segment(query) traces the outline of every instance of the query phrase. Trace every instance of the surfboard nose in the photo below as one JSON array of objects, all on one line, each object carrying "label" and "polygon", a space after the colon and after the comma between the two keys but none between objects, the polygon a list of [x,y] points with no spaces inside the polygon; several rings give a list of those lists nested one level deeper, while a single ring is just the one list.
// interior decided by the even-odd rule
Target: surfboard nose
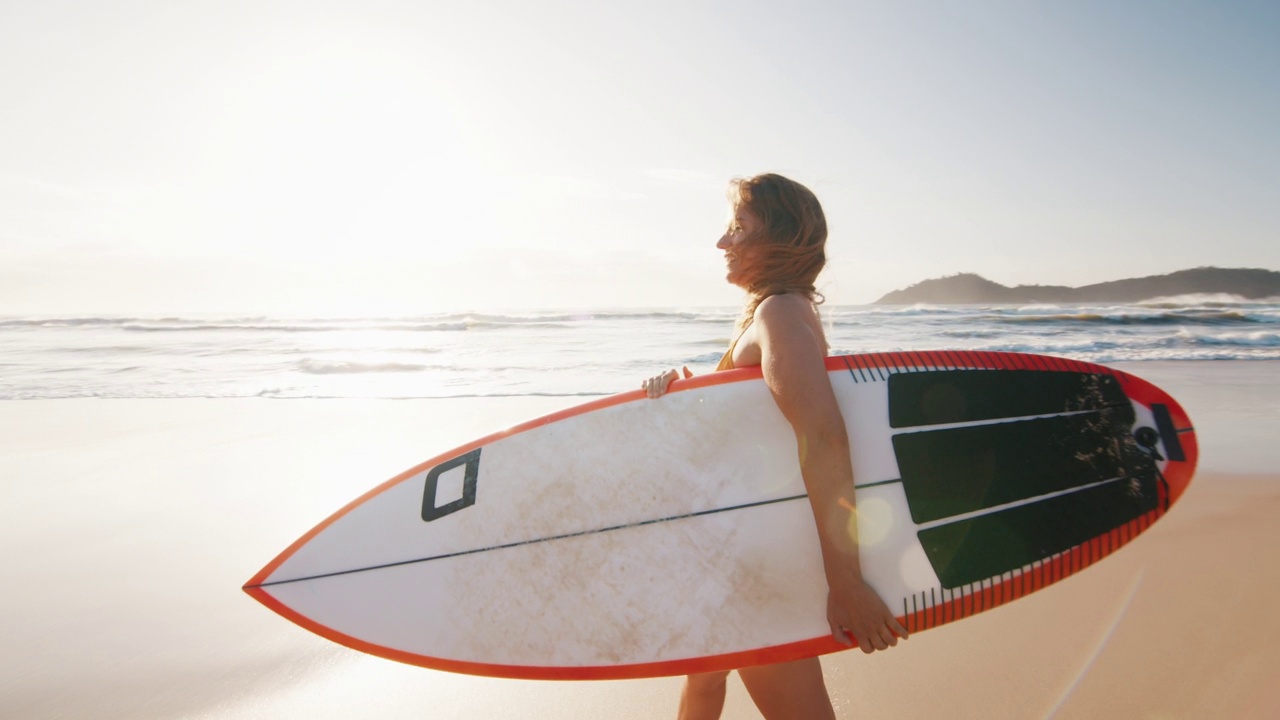
[{"label": "surfboard nose", "polygon": [[1167,489],[1167,503],[1172,506],[1187,489],[1193,476],[1198,459],[1198,445],[1194,426],[1184,408],[1164,390],[1138,377],[1124,373],[1116,373],[1123,376],[1126,395],[1150,409],[1150,422],[1134,428],[1134,438],[1141,448],[1162,466],[1161,476]]}]

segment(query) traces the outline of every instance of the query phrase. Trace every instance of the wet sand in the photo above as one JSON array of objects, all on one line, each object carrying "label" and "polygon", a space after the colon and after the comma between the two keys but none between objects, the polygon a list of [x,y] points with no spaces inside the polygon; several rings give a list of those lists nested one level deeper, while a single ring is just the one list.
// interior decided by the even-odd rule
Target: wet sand
[{"label": "wet sand", "polygon": [[[5,610],[0,619],[0,716],[19,718],[578,718],[672,717],[679,685],[677,678],[594,683],[523,682],[437,673],[355,653],[307,633],[262,608],[238,589],[251,574],[303,531],[370,486],[437,452],[482,434],[566,406],[564,397],[416,401],[120,400],[11,401],[0,404],[0,578]],[[917,635],[894,651],[866,657],[855,650],[823,659],[840,718],[985,717],[1134,718],[1279,716],[1280,623],[1270,605],[1280,588],[1280,449],[1275,448],[1280,371],[1276,363],[1139,363],[1125,368],[1163,385],[1182,401],[1200,430],[1202,470],[1171,514],[1124,550],[1082,574],[1004,608]],[[724,718],[759,718],[735,677]]]}]

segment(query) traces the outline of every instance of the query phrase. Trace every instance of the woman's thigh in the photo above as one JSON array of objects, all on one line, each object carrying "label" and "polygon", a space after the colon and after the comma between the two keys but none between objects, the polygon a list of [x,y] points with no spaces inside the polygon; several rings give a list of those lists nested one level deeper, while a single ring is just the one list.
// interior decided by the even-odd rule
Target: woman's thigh
[{"label": "woman's thigh", "polygon": [[739,669],[739,674],[748,692],[766,720],[783,720],[791,718],[810,720],[834,719],[835,715],[824,682],[820,662],[816,657],[797,661]]}]

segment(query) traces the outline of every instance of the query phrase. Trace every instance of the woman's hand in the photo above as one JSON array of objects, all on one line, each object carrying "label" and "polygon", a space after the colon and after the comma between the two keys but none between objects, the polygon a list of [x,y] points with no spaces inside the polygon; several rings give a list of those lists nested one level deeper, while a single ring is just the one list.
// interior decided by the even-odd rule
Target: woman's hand
[{"label": "woman's hand", "polygon": [[[662,374],[649,378],[643,381],[641,387],[647,394],[648,398],[656,398],[661,396],[666,393],[671,382],[680,377],[680,375],[676,370],[672,369]],[[683,377],[687,379],[693,375],[686,366],[682,368],[683,372]]]},{"label": "woman's hand", "polygon": [[833,638],[847,647],[857,643],[865,654],[895,646],[899,638],[908,639],[908,631],[896,618],[876,592],[860,577],[856,577],[852,571],[839,572],[837,577],[828,576],[829,591],[827,615]]}]

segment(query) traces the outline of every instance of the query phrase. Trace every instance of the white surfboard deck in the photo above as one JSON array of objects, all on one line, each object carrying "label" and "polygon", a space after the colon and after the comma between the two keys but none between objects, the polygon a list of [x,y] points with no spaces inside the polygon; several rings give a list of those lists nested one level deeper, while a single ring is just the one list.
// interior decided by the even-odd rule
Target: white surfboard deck
[{"label": "white surfboard deck", "polygon": [[[557,413],[443,453],[375,488],[314,528],[251,579],[244,589],[269,607],[314,632],[364,652],[442,670],[511,677],[573,679],[670,675],[787,660],[844,649],[830,638],[825,616],[826,594],[813,517],[799,470],[793,431],[777,409],[756,367],[676,382],[666,396],[652,401],[635,391]],[[1196,459],[1194,431],[1178,404],[1148,382],[1098,366],[1030,355],[950,352],[829,357],[828,371],[848,428],[856,482],[857,530],[864,576],[913,633],[997,606],[1078,571],[1127,542],[1167,510],[1189,481]],[[1034,477],[1027,493],[1000,479],[955,507],[921,504],[949,482],[935,464],[968,454],[968,431],[979,438],[1115,414],[1111,407],[956,421],[969,410],[944,409],[940,422],[906,419],[907,427],[891,427],[890,378],[899,373],[947,372],[942,388],[918,389],[922,403],[948,402],[952,378],[983,388],[1007,376],[1034,383],[1046,373],[1066,373],[1123,390],[1125,432],[1150,427],[1145,445],[1126,444],[1123,473],[1104,463],[1097,478],[1064,479],[1050,489]],[[1150,495],[1103,532],[1065,527],[1033,542],[1045,547],[1016,556],[1017,567],[997,567],[971,547],[956,550],[939,544],[984,528],[998,535],[1042,520],[1050,504],[1087,519],[1093,498],[1120,488]],[[931,437],[943,442],[934,461],[901,455]]]}]

